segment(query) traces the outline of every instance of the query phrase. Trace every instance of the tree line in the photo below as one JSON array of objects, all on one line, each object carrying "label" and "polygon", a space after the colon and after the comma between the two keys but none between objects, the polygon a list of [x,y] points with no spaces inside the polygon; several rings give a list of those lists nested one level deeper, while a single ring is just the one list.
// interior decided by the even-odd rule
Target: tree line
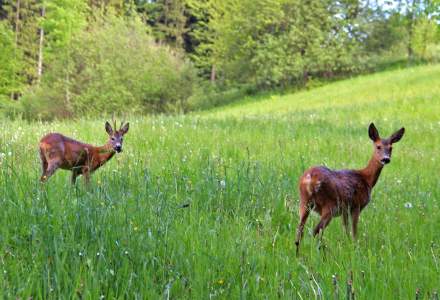
[{"label": "tree line", "polygon": [[267,89],[303,86],[322,79],[338,77],[373,70],[398,61],[440,61],[440,0],[357,1],[353,0],[73,0],[0,0],[0,110],[19,112],[27,117],[47,119],[88,115],[99,113],[150,113],[179,112],[209,107],[231,101],[243,94]]}]

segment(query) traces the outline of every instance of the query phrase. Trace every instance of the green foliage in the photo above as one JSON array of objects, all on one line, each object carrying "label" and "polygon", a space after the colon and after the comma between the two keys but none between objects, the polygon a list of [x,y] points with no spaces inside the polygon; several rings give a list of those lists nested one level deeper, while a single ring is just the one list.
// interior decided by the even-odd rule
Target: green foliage
[{"label": "green foliage", "polygon": [[[147,30],[138,18],[127,18],[115,16],[109,12],[103,16],[96,16],[96,20],[89,22],[87,30],[80,31],[73,38],[68,50],[62,55],[58,54],[57,59],[46,72],[44,82],[40,90],[34,92],[33,97],[27,96],[22,100],[29,117],[35,116],[33,107],[47,115],[45,108],[49,105],[55,110],[64,112],[61,116],[71,115],[72,116],[135,112],[151,113],[156,112],[169,112],[184,111],[186,107],[186,101],[191,96],[195,79],[195,73],[191,65],[177,53],[164,46],[159,45],[152,40]],[[58,115],[49,113],[49,117]]]},{"label": "green foliage", "polygon": [[14,43],[14,37],[13,32],[8,26],[6,22],[0,22],[0,101],[4,101],[9,98],[11,94],[18,92],[22,89],[24,82],[23,78],[19,76],[19,71],[21,68],[22,59],[22,54],[20,50],[15,48]]},{"label": "green foliage", "polygon": [[146,16],[148,24],[153,28],[153,33],[157,38],[166,42],[175,48],[182,48],[184,45],[184,36],[186,33],[186,25],[187,19],[185,13],[187,0],[175,0],[171,1],[167,0],[159,0],[155,1],[147,1],[139,7],[140,11]]},{"label": "green foliage", "polygon": [[86,0],[52,0],[44,2],[46,11],[45,16],[41,21],[43,27],[46,35],[45,42],[45,55],[49,55],[49,64],[51,59],[57,59],[59,52],[68,51],[71,47],[71,41],[75,34],[86,26],[86,15],[88,7]]},{"label": "green foliage", "polygon": [[219,71],[228,80],[254,84],[261,87],[286,86],[306,80],[311,75],[333,74],[343,72],[350,72],[362,67],[359,63],[359,46],[347,32],[344,22],[339,20],[336,16],[341,13],[342,8],[336,5],[333,7],[330,1],[281,1],[277,0],[241,1],[224,1],[224,7],[213,16],[211,25],[214,29],[213,55],[218,64]]},{"label": "green foliage", "polygon": [[407,40],[408,36],[403,20],[399,14],[395,13],[387,18],[381,16],[366,24],[365,29],[367,36],[364,42],[365,44],[365,51],[370,54],[383,54],[387,52],[392,52],[403,53],[406,51],[405,46],[405,41]]},{"label": "green foliage", "polygon": [[33,0],[22,0],[18,1],[12,0],[6,0],[2,7],[7,11],[7,19],[10,26],[14,32],[14,47],[17,48],[17,52],[24,54],[15,58],[15,59],[20,66],[17,76],[24,79],[25,82],[29,85],[34,84],[37,78],[38,39],[38,35],[40,19],[40,12],[42,5],[41,1]]},{"label": "green foliage", "polygon": [[429,61],[437,61],[440,57],[440,53],[436,53],[435,48],[436,44],[440,45],[440,40],[438,36],[438,31],[439,25],[435,21],[425,18],[420,18],[416,23],[414,27],[414,31],[412,43],[414,51],[415,56],[418,58]]}]

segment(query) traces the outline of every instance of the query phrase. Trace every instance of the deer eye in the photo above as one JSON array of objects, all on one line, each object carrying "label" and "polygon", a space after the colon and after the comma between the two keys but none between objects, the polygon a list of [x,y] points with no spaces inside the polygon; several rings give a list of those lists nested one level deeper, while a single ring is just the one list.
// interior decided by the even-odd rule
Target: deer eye
[{"label": "deer eye", "polygon": [[377,147],[378,150],[381,150],[381,146],[379,144]]},{"label": "deer eye", "polygon": [[111,140],[114,141],[116,139],[113,137],[111,137]]}]

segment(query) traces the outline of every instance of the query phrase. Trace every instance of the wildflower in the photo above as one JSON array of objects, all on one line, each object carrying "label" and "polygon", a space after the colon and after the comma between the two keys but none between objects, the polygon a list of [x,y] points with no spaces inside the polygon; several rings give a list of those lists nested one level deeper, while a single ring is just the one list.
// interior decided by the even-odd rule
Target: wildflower
[{"label": "wildflower", "polygon": [[125,253],[123,254],[128,255],[128,251],[127,250],[123,252]]},{"label": "wildflower", "polygon": [[220,182],[220,186],[223,188],[225,188],[226,184],[225,180],[221,180]]},{"label": "wildflower", "polygon": [[84,254],[83,253],[83,252],[80,251],[78,254],[81,258]]},{"label": "wildflower", "polygon": [[224,280],[223,279],[219,279],[221,280],[218,280],[218,284],[223,285],[224,284]]},{"label": "wildflower", "polygon": [[404,205],[405,208],[409,208],[409,209],[413,207],[412,203],[408,202],[407,201]]},{"label": "wildflower", "polygon": [[98,251],[96,255],[98,258],[100,255],[100,253]]}]

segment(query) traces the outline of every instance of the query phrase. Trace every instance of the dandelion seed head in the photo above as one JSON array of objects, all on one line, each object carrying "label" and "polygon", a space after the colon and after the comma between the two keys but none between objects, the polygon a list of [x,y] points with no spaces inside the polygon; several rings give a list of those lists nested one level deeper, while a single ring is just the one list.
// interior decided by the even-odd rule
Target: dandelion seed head
[{"label": "dandelion seed head", "polygon": [[404,205],[404,207],[409,209],[413,207],[412,203],[408,202],[407,201]]}]

